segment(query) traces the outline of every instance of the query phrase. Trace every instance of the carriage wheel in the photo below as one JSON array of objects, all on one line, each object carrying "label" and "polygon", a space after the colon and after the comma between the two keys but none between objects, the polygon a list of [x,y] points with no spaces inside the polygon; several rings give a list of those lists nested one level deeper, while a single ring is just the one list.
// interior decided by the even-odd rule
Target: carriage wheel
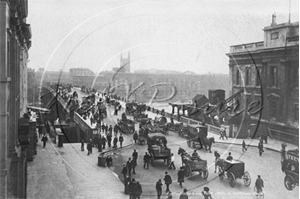
[{"label": "carriage wheel", "polygon": [[235,177],[233,173],[231,172],[229,172],[228,177],[229,183],[231,187],[234,187],[235,185]]},{"label": "carriage wheel", "polygon": [[284,184],[287,190],[293,190],[295,188],[295,184],[293,178],[291,176],[287,175],[286,175],[284,179]]},{"label": "carriage wheel", "polygon": [[248,186],[251,184],[251,178],[249,173],[247,172],[245,172],[243,176],[243,178],[245,186],[249,187]]},{"label": "carriage wheel", "polygon": [[224,178],[224,172],[222,168],[219,168],[218,173],[220,179],[223,180]]},{"label": "carriage wheel", "polygon": [[208,178],[209,173],[207,168],[203,171],[202,170],[203,175],[203,178],[206,179]]}]

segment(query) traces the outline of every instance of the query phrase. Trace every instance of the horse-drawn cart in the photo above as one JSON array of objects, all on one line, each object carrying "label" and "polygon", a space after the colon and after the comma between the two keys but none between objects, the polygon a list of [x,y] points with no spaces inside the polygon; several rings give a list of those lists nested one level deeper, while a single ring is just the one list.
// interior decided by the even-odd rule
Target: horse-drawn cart
[{"label": "horse-drawn cart", "polygon": [[166,146],[167,142],[167,140],[165,136],[163,134],[159,133],[155,133],[153,134],[149,134],[148,137],[147,141],[148,147],[148,151],[151,157],[151,161],[150,161],[152,165],[153,166],[154,161],[160,159],[164,160],[164,164],[165,162],[168,166],[169,165],[171,157],[171,149]]},{"label": "horse-drawn cart", "polygon": [[286,175],[284,179],[284,184],[287,190],[292,190],[296,187],[294,186],[299,186],[299,150],[297,149],[293,149],[295,150],[288,150],[283,158],[282,163],[282,170],[285,174]]},{"label": "horse-drawn cart", "polygon": [[238,178],[243,179],[245,186],[247,186],[248,187],[251,183],[251,179],[250,174],[246,171],[245,170],[245,163],[241,161],[237,160],[228,161],[223,159],[219,159],[217,162],[217,165],[219,168],[218,174],[220,179],[223,180],[223,179],[228,180],[231,187],[234,187],[235,185],[235,180]]},{"label": "horse-drawn cart", "polygon": [[186,177],[190,177],[192,176],[192,172],[199,172],[199,175],[203,177],[205,179],[207,179],[209,173],[207,167],[207,161],[205,160],[203,160],[198,157],[193,157],[186,153],[184,149],[180,148],[178,152],[178,154],[181,154],[182,159],[182,163],[184,167],[184,172]]}]

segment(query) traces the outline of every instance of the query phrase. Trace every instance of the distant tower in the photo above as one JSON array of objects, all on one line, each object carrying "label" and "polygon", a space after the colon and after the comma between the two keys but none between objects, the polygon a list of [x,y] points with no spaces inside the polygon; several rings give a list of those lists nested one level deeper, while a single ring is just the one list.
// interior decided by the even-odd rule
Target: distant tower
[{"label": "distant tower", "polygon": [[120,62],[120,67],[122,68],[119,72],[131,73],[130,72],[130,52],[128,52],[128,54],[127,58],[123,58],[123,53],[121,53]]}]

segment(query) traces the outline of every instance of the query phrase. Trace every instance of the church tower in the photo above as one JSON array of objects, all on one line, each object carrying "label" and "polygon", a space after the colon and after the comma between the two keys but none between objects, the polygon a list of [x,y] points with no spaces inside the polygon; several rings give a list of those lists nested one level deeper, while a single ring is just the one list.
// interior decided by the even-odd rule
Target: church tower
[{"label": "church tower", "polygon": [[119,72],[131,73],[130,72],[130,52],[128,52],[127,57],[128,58],[124,58],[123,56],[123,52],[121,53],[120,62],[120,67],[122,68]]}]

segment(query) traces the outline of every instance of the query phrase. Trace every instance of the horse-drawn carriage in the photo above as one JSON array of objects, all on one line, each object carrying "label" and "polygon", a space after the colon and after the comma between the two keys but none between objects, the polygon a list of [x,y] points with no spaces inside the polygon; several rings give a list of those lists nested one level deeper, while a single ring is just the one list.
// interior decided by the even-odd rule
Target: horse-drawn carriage
[{"label": "horse-drawn carriage", "polygon": [[128,120],[125,114],[125,113],[122,114],[122,118],[120,121],[119,118],[117,124],[119,128],[120,130],[121,128],[122,133],[126,133],[124,134],[130,133],[134,133],[135,129],[135,122],[129,119]]},{"label": "horse-drawn carriage", "polygon": [[282,159],[282,170],[285,174],[286,175],[284,179],[284,184],[287,190],[292,190],[296,187],[294,186],[299,186],[299,150],[297,149],[293,150],[289,150],[285,153],[285,157],[283,158]]},{"label": "horse-drawn carriage", "polygon": [[246,171],[245,170],[245,163],[239,160],[232,160],[230,161],[222,159],[219,159],[216,163],[219,169],[218,170],[218,174],[220,179],[223,180],[223,179],[228,180],[231,187],[234,187],[235,185],[235,180],[239,178],[242,179],[243,179],[245,186],[247,186],[248,187],[251,183],[251,179],[250,174]]},{"label": "horse-drawn carriage", "polygon": [[182,158],[182,164],[184,168],[184,173],[186,177],[190,177],[192,176],[192,172],[199,172],[199,175],[203,177],[205,179],[207,179],[209,173],[208,170],[207,165],[207,161],[205,160],[203,160],[198,157],[194,157],[187,153],[186,152],[184,149],[180,148],[179,147],[178,153]]},{"label": "horse-drawn carriage", "polygon": [[167,121],[166,117],[162,116],[164,117],[156,118],[153,120],[151,120],[147,123],[150,125],[147,125],[148,129],[149,129],[150,133],[154,133],[159,132],[166,135],[168,134],[168,130],[169,130],[167,125]]},{"label": "horse-drawn carriage", "polygon": [[184,134],[183,137],[185,137],[189,140],[187,140],[187,145],[190,147],[194,148],[198,148],[202,149],[203,147],[203,145],[205,149],[211,152],[211,149],[212,143],[215,143],[215,141],[214,137],[207,138],[207,133],[208,127],[204,125],[199,125],[195,126],[189,125],[188,126],[184,126],[182,132]]},{"label": "horse-drawn carriage", "polygon": [[153,134],[149,134],[147,140],[148,147],[148,151],[151,157],[151,164],[153,165],[155,160],[161,159],[168,165],[169,165],[171,157],[171,149],[166,146],[167,142],[167,140],[165,136],[163,134],[159,133],[155,133]]}]

